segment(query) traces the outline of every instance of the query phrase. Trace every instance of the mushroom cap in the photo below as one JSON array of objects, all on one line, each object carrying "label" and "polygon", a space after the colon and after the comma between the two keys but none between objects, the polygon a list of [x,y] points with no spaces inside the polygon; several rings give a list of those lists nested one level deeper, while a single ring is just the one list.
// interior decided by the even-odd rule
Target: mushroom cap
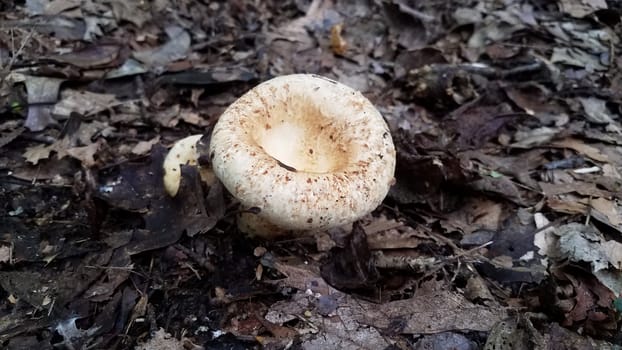
[{"label": "mushroom cap", "polygon": [[186,137],[177,141],[169,151],[166,156],[163,163],[164,174],[163,179],[163,184],[166,191],[171,197],[175,197],[179,189],[181,181],[181,165],[188,165],[197,166],[202,180],[210,185],[216,181],[213,172],[208,168],[198,166],[199,153],[196,146],[203,136],[202,134],[199,134]]},{"label": "mushroom cap", "polygon": [[353,222],[375,209],[383,200],[394,180],[395,150],[387,124],[373,104],[358,91],[330,79],[316,75],[295,74],[275,78],[258,85],[242,96],[225,110],[214,127],[209,148],[209,155],[214,173],[228,190],[247,208],[256,207],[260,209],[258,216],[283,229],[296,230],[311,230],[332,228]]}]

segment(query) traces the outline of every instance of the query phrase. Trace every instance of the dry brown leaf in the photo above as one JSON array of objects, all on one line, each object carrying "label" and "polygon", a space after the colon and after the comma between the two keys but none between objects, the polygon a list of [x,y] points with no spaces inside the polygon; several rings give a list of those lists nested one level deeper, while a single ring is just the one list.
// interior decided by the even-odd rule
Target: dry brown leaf
[{"label": "dry brown leaf", "polygon": [[563,0],[559,1],[561,8],[562,12],[566,13],[572,16],[577,18],[581,18],[593,13],[598,10],[607,9],[607,2],[604,0]]},{"label": "dry brown leaf", "polygon": [[597,161],[604,162],[608,162],[610,157],[600,152],[600,150],[595,147],[589,145],[578,139],[572,138],[567,138],[559,141],[552,142],[549,146],[560,148],[568,148],[574,150],[580,154]]},{"label": "dry brown leaf", "polygon": [[603,198],[596,198],[589,201],[593,209],[605,216],[609,224],[619,227],[622,225],[622,211],[618,205],[614,201]]},{"label": "dry brown leaf", "polygon": [[589,208],[588,200],[574,195],[569,194],[561,196],[557,197],[549,198],[546,201],[547,206],[553,210],[557,212],[571,214],[585,214],[588,212]]},{"label": "dry brown leaf", "polygon": [[512,86],[505,87],[505,91],[509,98],[520,107],[528,114],[533,115],[541,115],[545,116],[552,115],[562,115],[563,109],[558,102],[552,99],[552,92],[539,84],[533,83],[519,88]]},{"label": "dry brown leaf", "polygon": [[28,162],[36,166],[40,160],[49,158],[51,153],[54,149],[51,145],[40,144],[32,147],[28,147],[22,155],[26,160]]},{"label": "dry brown leaf", "polygon": [[464,294],[467,299],[473,302],[477,302],[478,299],[486,302],[494,301],[495,299],[488,287],[484,279],[478,275],[474,275],[468,279]]},{"label": "dry brown leaf", "polygon": [[69,117],[72,112],[75,112],[86,116],[93,115],[110,108],[120,103],[114,94],[102,94],[79,90],[66,90],[61,93],[61,99],[54,107],[53,114],[61,116]]},{"label": "dry brown leaf", "polygon": [[494,231],[498,229],[503,217],[503,207],[500,203],[481,197],[470,197],[462,207],[455,211],[446,215],[441,224],[444,229],[449,232],[456,230],[463,232],[465,234],[469,234],[475,231],[483,229]]},{"label": "dry brown leaf", "polygon": [[277,281],[278,285],[304,290],[310,289],[314,292],[317,292],[323,294],[331,294],[338,291],[326,283],[320,275],[319,267],[301,263],[296,264],[281,262],[275,262],[274,267],[287,278]]},{"label": "dry brown leaf", "polygon": [[586,196],[601,197],[612,197],[614,193],[600,189],[593,183],[584,182],[580,181],[576,181],[571,183],[553,184],[546,182],[539,182],[539,185],[545,195],[550,196],[575,192],[582,195]]},{"label": "dry brown leaf", "polygon": [[192,111],[186,110],[182,110],[179,115],[180,119],[189,124],[190,124],[198,126],[205,126],[209,125],[209,122],[202,117],[197,113]]},{"label": "dry brown leaf", "polygon": [[114,0],[108,2],[112,4],[113,13],[117,21],[125,20],[130,22],[141,28],[145,23],[151,19],[151,15],[150,12],[146,11],[151,5],[147,6],[141,2]]},{"label": "dry brown leaf", "polygon": [[151,149],[153,145],[157,144],[160,140],[160,136],[159,135],[148,141],[141,141],[139,142],[132,148],[131,153],[138,155],[144,155],[148,153]]},{"label": "dry brown leaf", "polygon": [[420,294],[410,299],[394,301],[384,304],[376,304],[355,299],[350,305],[355,318],[361,323],[371,325],[380,329],[387,329],[394,322],[400,320],[401,325],[400,334],[434,333],[452,330],[475,331],[489,331],[496,322],[506,317],[506,311],[502,308],[492,308],[471,303],[462,295],[446,290],[442,290]]},{"label": "dry brown leaf", "polygon": [[374,250],[383,249],[415,248],[424,241],[429,240],[429,236],[425,231],[405,225],[401,222],[382,216],[374,220],[364,227],[367,237],[367,241],[370,249]]},{"label": "dry brown leaf", "polygon": [[[94,156],[101,148],[105,142],[101,138],[87,146],[77,147],[72,147],[65,150],[64,153],[78,160],[86,167],[93,167],[96,163]],[[59,152],[59,158],[65,155]]]}]

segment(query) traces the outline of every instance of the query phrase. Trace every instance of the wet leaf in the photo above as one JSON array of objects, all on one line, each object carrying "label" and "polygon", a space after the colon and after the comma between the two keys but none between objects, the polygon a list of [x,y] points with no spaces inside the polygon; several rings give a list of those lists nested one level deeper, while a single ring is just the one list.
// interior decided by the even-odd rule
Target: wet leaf
[{"label": "wet leaf", "polygon": [[165,191],[163,185],[163,170],[162,166],[165,152],[164,147],[157,146],[152,149],[151,155],[147,163],[130,163],[121,165],[117,170],[109,174],[102,174],[102,181],[96,190],[98,196],[113,206],[126,210],[144,213],[145,230],[136,230],[127,249],[133,254],[144,251],[164,247],[177,241],[185,231],[188,236],[193,236],[198,233],[209,231],[224,214],[224,208],[222,186],[218,183],[211,187],[206,194],[203,190],[199,173],[195,167],[187,166],[182,166],[182,181],[177,195],[172,199]]},{"label": "wet leaf", "polygon": [[346,240],[344,247],[333,248],[331,256],[328,262],[321,267],[321,275],[330,284],[339,289],[352,289],[365,288],[371,286],[378,277],[378,272],[370,263],[371,257],[364,229],[359,223],[355,223],[351,235]]},{"label": "wet leaf", "polygon": [[83,69],[91,69],[104,67],[112,64],[116,64],[118,60],[121,48],[117,45],[94,45],[80,50],[58,55],[47,57],[50,59],[57,62],[70,64]]}]

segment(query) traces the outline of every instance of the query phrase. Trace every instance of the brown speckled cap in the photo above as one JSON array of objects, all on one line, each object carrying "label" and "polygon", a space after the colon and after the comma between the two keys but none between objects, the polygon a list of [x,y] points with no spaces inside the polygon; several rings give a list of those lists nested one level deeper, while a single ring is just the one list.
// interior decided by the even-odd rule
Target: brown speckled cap
[{"label": "brown speckled cap", "polygon": [[274,78],[255,87],[229,106],[215,125],[210,144],[210,157],[214,172],[224,185],[246,208],[258,207],[259,217],[285,230],[312,230],[329,228],[351,223],[375,209],[383,200],[392,184],[395,165],[395,150],[389,130],[381,115],[368,99],[359,92],[333,80],[316,75],[297,74]]}]

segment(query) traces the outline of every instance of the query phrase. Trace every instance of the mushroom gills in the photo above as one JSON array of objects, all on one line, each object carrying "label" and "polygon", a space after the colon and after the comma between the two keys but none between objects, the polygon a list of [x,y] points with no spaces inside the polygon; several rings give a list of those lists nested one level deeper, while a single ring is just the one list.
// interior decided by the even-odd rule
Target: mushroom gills
[{"label": "mushroom gills", "polygon": [[350,164],[352,148],[348,139],[344,139],[344,133],[337,129],[335,124],[331,122],[318,111],[310,111],[310,107],[303,111],[288,111],[294,115],[303,115],[299,117],[288,116],[287,119],[281,120],[277,123],[269,124],[262,129],[255,135],[254,140],[266,153],[279,162],[286,166],[302,172],[322,174],[340,171]]}]

